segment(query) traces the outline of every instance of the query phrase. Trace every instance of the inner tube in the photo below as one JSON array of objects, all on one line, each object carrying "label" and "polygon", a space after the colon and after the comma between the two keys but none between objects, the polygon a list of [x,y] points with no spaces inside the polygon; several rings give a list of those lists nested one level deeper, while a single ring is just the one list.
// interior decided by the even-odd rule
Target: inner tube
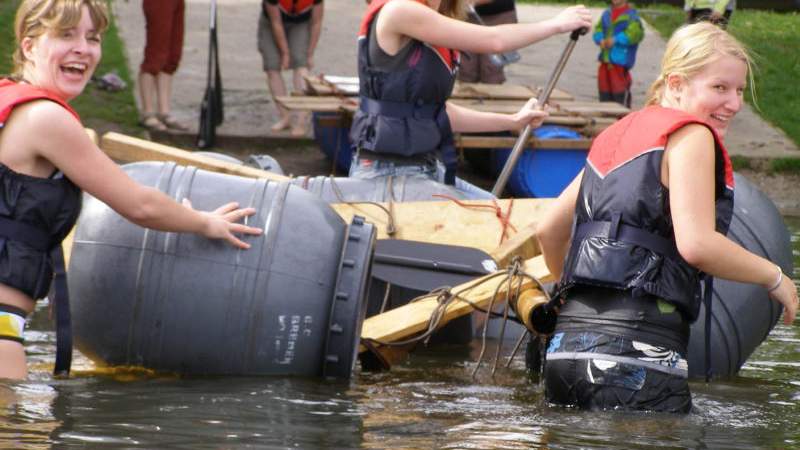
[{"label": "inner tube", "polygon": [[[766,338],[779,319],[782,309],[779,303],[770,299],[765,289],[760,286],[715,278],[711,315],[711,371],[713,377],[726,377],[735,375],[753,352]],[[762,192],[742,175],[734,173],[735,192],[733,217],[727,237],[748,250],[777,264],[788,274],[793,273],[793,260],[790,233],[774,203]],[[688,353],[689,375],[697,378],[705,376],[705,306],[702,306],[698,319],[692,326]]]}]

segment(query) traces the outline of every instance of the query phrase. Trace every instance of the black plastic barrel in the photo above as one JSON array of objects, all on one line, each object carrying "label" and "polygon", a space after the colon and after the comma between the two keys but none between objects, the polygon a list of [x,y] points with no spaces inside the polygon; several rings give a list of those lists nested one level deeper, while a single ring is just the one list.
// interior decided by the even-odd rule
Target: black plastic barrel
[{"label": "black plastic barrel", "polygon": [[[728,376],[736,374],[752,353],[763,341],[779,319],[782,309],[777,302],[770,300],[766,290],[760,286],[719,279],[715,279],[712,307],[711,340],[711,367],[713,376]],[[793,273],[793,264],[790,234],[773,202],[745,178],[735,173],[735,196],[733,218],[727,237],[745,248],[776,263],[788,274]],[[703,306],[697,321],[692,325],[688,359],[690,376],[695,377],[705,376],[705,310]]]},{"label": "black plastic barrel", "polygon": [[196,209],[209,210],[233,200],[244,206],[255,206],[257,214],[247,219],[247,223],[264,228],[264,236],[244,238],[253,246],[248,250],[239,250],[223,242],[210,240],[193,234],[159,232],[135,226],[102,203],[88,196],[77,226],[68,274],[73,308],[74,335],[77,347],[92,359],[110,365],[132,365],[185,374],[351,376],[366,307],[367,285],[375,236],[374,227],[357,217],[348,226],[329,206],[307,192],[285,182],[278,183],[226,175],[168,163],[149,162],[126,165],[123,169],[138,182],[158,189],[177,200],[188,198]]},{"label": "black plastic barrel", "polygon": [[314,112],[312,115],[312,128],[314,138],[321,150],[327,157],[334,162],[339,170],[344,173],[348,173],[352,160],[352,149],[351,142],[349,138],[350,124],[350,119],[337,112]]},{"label": "black plastic barrel", "polygon": [[[559,149],[538,148],[533,150],[527,149],[522,153],[508,181],[508,188],[516,197],[531,198],[544,198],[557,197],[584,167],[588,150],[579,148],[565,149]],[[583,138],[580,134],[574,130],[566,127],[553,125],[545,125],[532,130],[533,137],[540,139],[557,139],[574,140]],[[497,149],[491,152],[492,164],[496,175],[499,175],[511,153],[511,149]]]}]

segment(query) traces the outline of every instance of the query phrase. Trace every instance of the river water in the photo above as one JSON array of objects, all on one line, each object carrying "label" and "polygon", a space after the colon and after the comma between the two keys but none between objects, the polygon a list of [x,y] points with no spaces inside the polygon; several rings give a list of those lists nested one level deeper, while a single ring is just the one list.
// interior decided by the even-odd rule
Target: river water
[{"label": "river water", "polygon": [[[128,373],[123,376],[78,373],[69,380],[53,380],[50,373],[55,345],[46,309],[35,312],[26,335],[31,372],[28,382],[0,381],[0,449],[83,448],[202,449],[267,448],[330,449],[402,449],[645,448],[694,449],[800,448],[800,327],[779,324],[734,379],[712,382],[692,381],[695,409],[690,415],[644,414],[611,412],[591,413],[546,406],[543,401],[542,388],[527,374],[522,356],[518,356],[507,369],[500,367],[493,378],[484,366],[474,380],[471,376],[480,345],[441,347],[417,351],[405,362],[384,373],[358,373],[348,382],[298,378],[220,378],[180,379]],[[800,219],[786,219],[792,234],[796,282],[800,277]],[[78,370],[88,362],[77,354]]]}]

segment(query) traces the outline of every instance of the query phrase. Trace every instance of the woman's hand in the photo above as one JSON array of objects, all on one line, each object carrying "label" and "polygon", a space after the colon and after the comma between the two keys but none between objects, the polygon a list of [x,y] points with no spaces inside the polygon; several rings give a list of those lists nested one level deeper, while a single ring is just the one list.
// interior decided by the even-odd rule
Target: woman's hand
[{"label": "woman's hand", "polygon": [[572,31],[579,28],[586,28],[591,29],[592,25],[592,14],[587,8],[582,5],[577,5],[565,9],[553,18],[551,19],[556,28],[562,33]]},{"label": "woman's hand", "polygon": [[[207,225],[200,234],[211,239],[223,239],[234,246],[243,249],[248,249],[251,245],[236,237],[233,233],[241,233],[253,235],[259,235],[263,233],[262,229],[237,223],[241,219],[252,215],[256,212],[255,208],[250,207],[246,208],[239,208],[239,204],[235,202],[231,202],[220,207],[213,211],[197,211],[207,217]],[[191,202],[187,199],[183,199],[182,204],[188,208],[192,208]]]},{"label": "woman's hand", "polygon": [[540,108],[537,99],[532,98],[516,113],[512,114],[512,120],[514,125],[512,129],[518,132],[522,131],[529,123],[533,129],[541,126],[544,120],[549,114],[548,110],[549,106],[544,104],[544,108]]},{"label": "woman's hand", "polygon": [[796,316],[798,308],[798,297],[797,288],[792,279],[784,274],[778,287],[769,293],[769,296],[783,305],[784,309],[784,323],[787,325],[791,324],[794,320]]}]

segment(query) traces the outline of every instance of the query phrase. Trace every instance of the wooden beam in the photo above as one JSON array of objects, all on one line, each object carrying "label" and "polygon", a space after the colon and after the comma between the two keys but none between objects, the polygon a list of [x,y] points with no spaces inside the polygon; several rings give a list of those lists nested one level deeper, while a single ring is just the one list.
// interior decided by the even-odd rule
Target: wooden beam
[{"label": "wooden beam", "polygon": [[[517,137],[507,136],[477,136],[471,135],[459,134],[455,136],[455,143],[457,148],[484,149],[488,150],[503,149],[512,149],[517,141]],[[549,151],[554,150],[588,150],[591,146],[593,140],[589,138],[573,139],[545,139],[529,138],[523,147],[527,148],[536,149]]]},{"label": "wooden beam", "polygon": [[[404,340],[424,332],[427,328],[431,315],[438,305],[436,295],[431,295],[420,300],[388,311],[366,319],[363,324],[361,338],[374,340],[382,342],[392,342]],[[498,296],[505,296],[508,284],[504,277],[488,275],[455,287],[450,292],[459,294],[459,298],[467,300],[473,304],[483,308],[488,306],[496,290],[499,289]],[[553,281],[541,255],[524,262],[523,270],[532,275],[543,282]],[[440,326],[454,319],[470,313],[474,310],[473,306],[465,301],[455,300],[449,304],[445,310]],[[526,291],[534,288],[534,282],[525,279],[522,284],[522,289]],[[527,294],[532,298],[540,301],[544,299],[544,295],[537,290],[533,295]],[[359,350],[365,352],[366,348],[362,345]]]},{"label": "wooden beam", "polygon": [[489,253],[497,263],[499,267],[507,267],[515,257],[527,260],[542,253],[536,238],[536,222],[532,222],[524,227]]},{"label": "wooden beam", "polygon": [[[504,228],[491,201],[461,201],[462,206],[452,201],[432,201],[428,202],[406,202],[392,204],[395,232],[392,236],[388,234],[389,217],[384,209],[370,203],[346,204],[335,204],[331,205],[344,220],[349,223],[354,215],[363,216],[368,222],[376,224],[378,239],[392,238],[475,248],[491,254],[500,244]],[[513,239],[516,233],[511,227],[517,230],[524,229],[544,213],[552,204],[552,199],[514,199],[508,219],[510,226],[506,228],[507,239]],[[526,258],[537,255],[537,250],[528,243],[530,236],[506,250],[503,254],[516,252]],[[509,199],[496,200],[501,214],[506,215],[513,201]],[[389,209],[388,204],[383,204],[384,208]]]},{"label": "wooden beam", "polygon": [[208,156],[200,155],[173,147],[113,132],[109,132],[102,137],[101,146],[104,152],[114,159],[122,162],[145,161],[168,161],[183,165],[191,165],[206,170],[235,175],[254,178],[263,178],[278,181],[289,180],[289,177],[265,171],[255,168],[219,160]]}]

